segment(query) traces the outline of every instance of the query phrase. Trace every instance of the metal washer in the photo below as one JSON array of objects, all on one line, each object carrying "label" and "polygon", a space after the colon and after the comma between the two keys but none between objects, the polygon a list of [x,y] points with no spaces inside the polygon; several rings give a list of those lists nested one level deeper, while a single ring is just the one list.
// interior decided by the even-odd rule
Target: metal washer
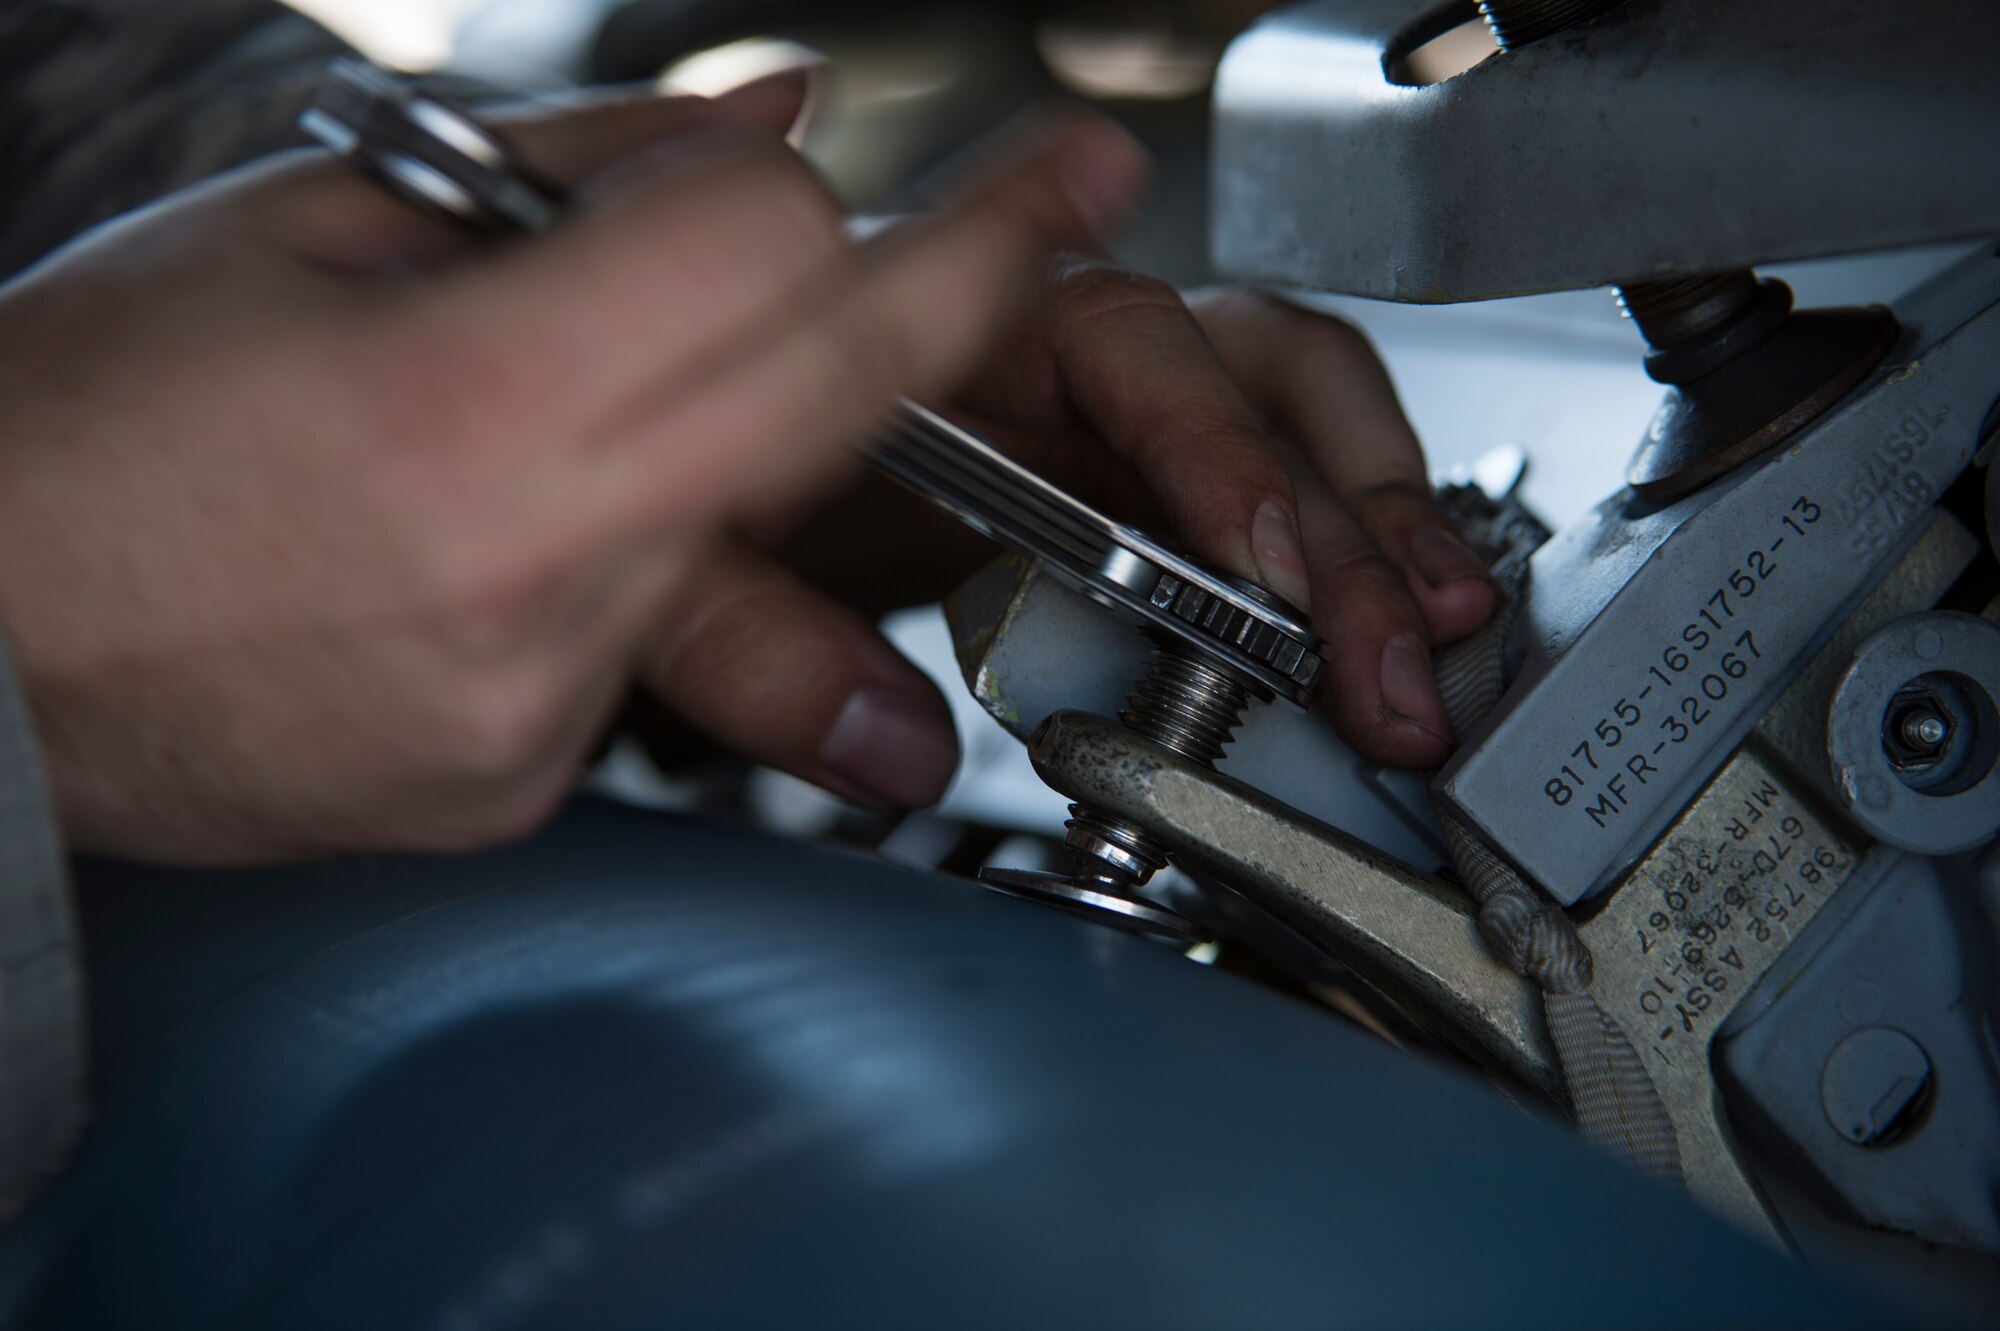
[{"label": "metal washer", "polygon": [[1131,895],[1116,894],[1103,885],[1088,885],[1065,875],[1029,870],[988,868],[980,871],[978,882],[1008,895],[1045,904],[1124,932],[1157,939],[1183,947],[1207,941],[1207,933],[1185,917],[1153,902]]}]

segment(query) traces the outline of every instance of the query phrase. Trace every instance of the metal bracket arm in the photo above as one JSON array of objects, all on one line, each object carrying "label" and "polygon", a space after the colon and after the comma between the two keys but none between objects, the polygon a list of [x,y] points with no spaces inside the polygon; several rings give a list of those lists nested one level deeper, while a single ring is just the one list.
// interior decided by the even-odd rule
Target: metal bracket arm
[{"label": "metal bracket arm", "polygon": [[1082,712],[1058,710],[1030,738],[1030,755],[1039,774],[1053,789],[1143,826],[1188,867],[1209,871],[1322,947],[1440,1038],[1488,1067],[1561,1103],[1565,1100],[1555,1056],[1546,1034],[1538,990],[1494,961],[1477,929],[1471,904],[1447,884],[1384,857],[1366,845],[1230,779],[1150,744],[1109,719]]}]

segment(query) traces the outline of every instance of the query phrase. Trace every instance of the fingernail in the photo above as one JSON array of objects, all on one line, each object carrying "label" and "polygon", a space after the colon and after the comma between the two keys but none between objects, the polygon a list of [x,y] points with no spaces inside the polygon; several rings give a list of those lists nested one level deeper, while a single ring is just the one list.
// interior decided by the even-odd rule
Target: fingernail
[{"label": "fingernail", "polygon": [[1435,587],[1463,577],[1475,577],[1490,581],[1490,571],[1484,561],[1452,531],[1443,526],[1427,526],[1419,530],[1412,539],[1410,550],[1411,561],[1420,575]]},{"label": "fingernail", "polygon": [[1147,173],[1145,154],[1133,138],[1109,122],[1096,117],[1078,116],[1064,125],[1054,158],[1057,172],[1076,209],[1093,231],[1100,234],[1113,230],[1126,218],[1137,200]]},{"label": "fingernail", "polygon": [[1289,602],[1302,612],[1310,611],[1309,585],[1296,516],[1286,507],[1274,500],[1259,506],[1254,517],[1251,532],[1252,554],[1262,581],[1268,589]]},{"label": "fingernail", "polygon": [[862,688],[849,697],[821,747],[820,760],[833,776],[862,794],[901,808],[926,807],[941,797],[956,768],[958,753],[956,738],[947,716],[901,688],[880,685]]},{"label": "fingernail", "polygon": [[1428,646],[1420,635],[1404,634],[1391,639],[1384,648],[1381,666],[1381,684],[1384,703],[1389,710],[1444,740],[1449,741],[1449,722],[1435,684]]}]

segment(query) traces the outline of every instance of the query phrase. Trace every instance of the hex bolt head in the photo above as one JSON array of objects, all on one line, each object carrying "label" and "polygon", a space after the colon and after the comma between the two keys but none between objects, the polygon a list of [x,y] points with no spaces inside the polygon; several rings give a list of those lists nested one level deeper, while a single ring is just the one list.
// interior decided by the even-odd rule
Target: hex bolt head
[{"label": "hex bolt head", "polygon": [[1829,1054],[1822,1073],[1822,1105],[1833,1130],[1858,1146],[1873,1148],[1887,1147],[1910,1132],[1917,1124],[1930,1098],[1933,1081],[1932,1065],[1923,1047],[1901,1030],[1873,1025],[1847,1035]]},{"label": "hex bolt head", "polygon": [[1897,692],[1891,701],[1883,722],[1883,743],[1893,768],[1900,773],[1922,773],[1934,767],[1944,758],[1957,729],[1953,701],[1941,689],[1914,681]]}]

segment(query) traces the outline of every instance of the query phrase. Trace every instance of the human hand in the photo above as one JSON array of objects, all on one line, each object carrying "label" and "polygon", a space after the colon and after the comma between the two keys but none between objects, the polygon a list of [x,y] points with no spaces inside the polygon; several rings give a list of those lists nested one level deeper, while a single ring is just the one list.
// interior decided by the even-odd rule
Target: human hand
[{"label": "human hand", "polygon": [[[1195,556],[1266,585],[1310,611],[1330,660],[1321,700],[1348,742],[1368,759],[1410,769],[1439,766],[1450,750],[1449,724],[1430,669],[1431,647],[1471,633],[1490,616],[1496,597],[1485,568],[1435,506],[1421,451],[1379,362],[1361,334],[1339,321],[1252,293],[1223,289],[1183,298],[1166,284],[1073,256],[1049,268],[1035,317],[1002,344],[950,403],[954,413],[1039,472],[1116,516],[1179,539]],[[775,765],[847,790],[815,764],[813,744],[837,728],[836,709],[862,678],[878,681],[907,723],[876,736],[866,789],[911,804],[940,795],[957,754],[945,710],[932,685],[911,671],[899,676],[891,651],[862,615],[827,609],[835,601],[881,611],[938,598],[992,554],[991,545],[880,479],[863,480],[784,543],[790,564],[814,585],[768,577],[747,583],[726,615],[734,630],[787,651],[707,653],[698,645],[653,671],[653,685],[688,717],[742,717],[729,742]],[[689,697],[675,671],[685,661],[701,670],[702,690]],[[792,709],[774,720],[767,700],[780,698]]]},{"label": "human hand", "polygon": [[1495,597],[1486,569],[1435,505],[1420,446],[1405,419],[1386,373],[1362,334],[1339,320],[1248,291],[1220,288],[1183,297],[1163,282],[1086,260],[1060,264],[1039,318],[961,392],[960,400],[1027,462],[1105,505],[1176,536],[1194,555],[1265,585],[1308,612],[1329,660],[1320,699],[1348,743],[1367,759],[1404,769],[1438,767],[1451,750],[1450,726],[1431,671],[1431,648],[1474,632],[1492,612]]},{"label": "human hand", "polygon": [[1497,594],[1484,561],[1464,543],[1453,523],[1438,509],[1422,451],[1381,362],[1363,334],[1336,318],[1255,293],[1218,289],[1195,293],[1189,303],[1215,351],[1258,418],[1278,441],[1296,487],[1316,630],[1326,639],[1329,664],[1321,698],[1344,738],[1364,757],[1398,768],[1435,769],[1448,757],[1454,737],[1431,667],[1431,649],[1467,636],[1483,625],[1496,609]]},{"label": "human hand", "polygon": [[898,394],[936,398],[952,389],[1014,315],[1050,251],[1086,243],[1126,207],[1143,171],[1129,142],[1100,122],[1075,116],[1018,141],[949,207],[868,250],[848,241],[836,206],[775,131],[796,113],[801,89],[778,85],[715,104],[692,99],[602,105],[507,130],[531,165],[558,180],[588,180],[560,228],[532,242],[476,252],[333,161],[300,158],[240,173],[97,232],[0,291],[0,605],[71,848],[171,860],[227,863],[364,848],[465,847],[526,830],[560,798],[635,670],[723,629],[703,591],[757,563],[731,531],[755,512],[819,490],[840,474]]}]

